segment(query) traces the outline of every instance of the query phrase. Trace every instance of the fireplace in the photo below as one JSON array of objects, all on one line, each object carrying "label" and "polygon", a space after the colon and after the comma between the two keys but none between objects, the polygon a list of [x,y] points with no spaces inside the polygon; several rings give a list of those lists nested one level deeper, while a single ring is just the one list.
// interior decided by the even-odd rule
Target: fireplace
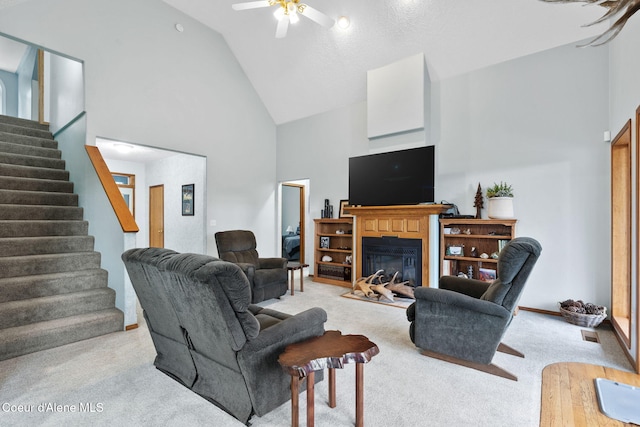
[{"label": "fireplace", "polygon": [[379,270],[384,270],[383,281],[389,281],[398,272],[396,282],[409,281],[408,285],[413,286],[421,286],[422,276],[422,243],[421,239],[416,239],[392,237],[362,237],[362,268],[363,276],[369,276]]},{"label": "fireplace", "polygon": [[[417,286],[426,286],[437,287],[439,275],[438,261],[439,233],[438,215],[449,209],[451,205],[428,204],[424,205],[378,206],[353,206],[345,208],[345,212],[354,216],[354,233],[353,240],[355,248],[353,255],[353,278],[366,277],[362,245],[365,238],[384,239],[397,242],[406,239],[420,241],[420,251],[417,256],[415,266],[411,265],[409,269],[415,268],[415,281]],[[411,275],[408,270],[402,275]],[[403,257],[403,270],[405,261]]]}]

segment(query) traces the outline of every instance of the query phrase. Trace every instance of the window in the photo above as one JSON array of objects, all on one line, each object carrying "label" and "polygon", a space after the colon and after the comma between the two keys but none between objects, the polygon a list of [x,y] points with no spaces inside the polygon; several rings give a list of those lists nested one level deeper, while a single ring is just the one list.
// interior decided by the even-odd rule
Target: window
[{"label": "window", "polygon": [[113,178],[119,188],[122,195],[132,215],[135,217],[135,175],[122,173],[112,173]]}]

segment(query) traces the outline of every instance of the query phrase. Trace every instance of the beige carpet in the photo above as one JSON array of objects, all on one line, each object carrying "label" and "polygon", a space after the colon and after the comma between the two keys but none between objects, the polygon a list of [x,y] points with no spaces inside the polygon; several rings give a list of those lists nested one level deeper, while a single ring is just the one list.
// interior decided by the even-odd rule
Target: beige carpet
[{"label": "beige carpet", "polygon": [[365,296],[361,291],[355,291],[354,290],[355,294],[350,291],[341,295],[343,297],[352,299],[364,302],[368,302],[380,304],[405,309],[416,300],[413,299],[396,297],[393,302],[386,301],[375,298],[369,298]]},{"label": "beige carpet", "polygon": [[[365,427],[515,426],[534,427],[539,425],[542,369],[549,364],[561,361],[587,362],[627,370],[631,367],[612,332],[600,326],[597,330],[601,343],[583,341],[580,327],[569,324],[560,317],[522,311],[514,319],[503,341],[526,354],[525,359],[497,353],[493,362],[520,377],[516,382],[423,356],[409,339],[409,327],[404,310],[379,304],[368,304],[348,298],[342,298],[345,288],[307,281],[304,291],[260,304],[292,315],[318,305],[328,312],[327,330],[338,329],[345,334],[364,334],[379,347],[380,353],[364,366],[364,397]],[[154,368],[155,349],[143,321],[141,327],[132,331],[116,333],[0,362],[0,406],[0,422],[2,426],[37,427],[188,426],[242,427],[241,423]],[[355,421],[355,366],[348,365],[337,371],[337,408],[328,408],[327,380],[318,384],[315,391],[315,426],[353,426]],[[252,417],[251,424],[255,427],[291,426],[290,404],[286,403],[262,417]],[[305,425],[306,395],[303,391],[300,400],[300,424]],[[21,412],[13,405],[31,405],[35,412]],[[53,404],[62,406],[42,406],[49,411],[39,412],[39,404]],[[83,413],[78,411],[82,402]]]}]

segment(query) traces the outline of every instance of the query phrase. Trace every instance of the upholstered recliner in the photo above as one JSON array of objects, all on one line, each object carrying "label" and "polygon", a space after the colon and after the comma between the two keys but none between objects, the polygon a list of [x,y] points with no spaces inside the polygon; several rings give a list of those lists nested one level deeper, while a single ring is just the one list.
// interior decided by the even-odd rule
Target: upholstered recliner
[{"label": "upholstered recliner", "polygon": [[498,278],[492,283],[452,276],[444,276],[440,279],[439,288],[420,287],[415,289],[415,301],[407,310],[407,317],[410,322],[410,336],[415,345],[421,349],[423,354],[515,380],[517,377],[491,363],[496,351],[500,351],[514,355],[524,357],[521,353],[501,343],[501,339],[510,323],[527,279],[541,252],[541,246],[536,240],[526,237],[519,237],[510,241],[500,253],[498,261]]},{"label": "upholstered recliner", "polygon": [[250,290],[247,278],[237,265],[204,255],[180,254],[167,249],[145,248],[126,251],[122,257],[145,314],[150,332],[158,354],[154,364],[164,372],[180,380],[183,384],[223,409],[245,424],[253,414],[262,416],[290,399],[290,377],[276,361],[287,345],[323,334],[326,312],[320,308],[312,308],[294,316],[250,304]]},{"label": "upholstered recliner", "polygon": [[287,258],[260,258],[256,249],[257,246],[255,236],[251,231],[241,230],[216,232],[215,237],[219,257],[223,260],[239,265],[249,280],[252,292],[251,299],[254,304],[268,299],[280,297],[288,291]]}]

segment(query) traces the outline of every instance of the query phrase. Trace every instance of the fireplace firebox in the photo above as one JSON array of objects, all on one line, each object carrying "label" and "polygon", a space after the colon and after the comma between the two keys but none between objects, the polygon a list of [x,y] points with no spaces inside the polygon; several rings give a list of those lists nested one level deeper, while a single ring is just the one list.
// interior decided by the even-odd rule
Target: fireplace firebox
[{"label": "fireplace firebox", "polygon": [[422,270],[422,241],[419,239],[415,239],[391,237],[362,237],[362,267],[364,276],[369,276],[379,270],[384,270],[383,280],[389,281],[395,273],[399,273],[395,282],[409,281],[410,286],[421,286]]}]

